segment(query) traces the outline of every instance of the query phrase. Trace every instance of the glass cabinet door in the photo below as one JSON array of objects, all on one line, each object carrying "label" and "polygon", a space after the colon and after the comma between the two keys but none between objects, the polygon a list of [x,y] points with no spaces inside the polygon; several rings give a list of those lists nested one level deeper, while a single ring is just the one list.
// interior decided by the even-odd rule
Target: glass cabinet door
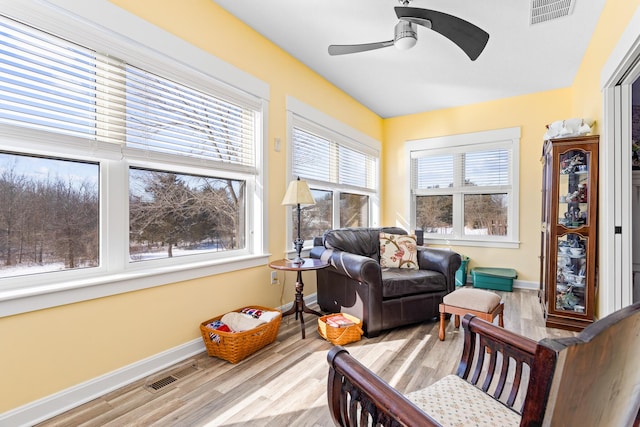
[{"label": "glass cabinet door", "polygon": [[585,313],[586,299],[585,288],[587,271],[586,256],[586,251],[588,238],[576,233],[569,233],[557,238],[557,244],[558,252],[557,256],[555,309],[558,311],[569,311],[575,313]]},{"label": "glass cabinet door", "polygon": [[589,224],[588,211],[589,213],[588,205],[589,161],[590,153],[582,150],[571,150],[564,153],[560,154],[560,175],[558,181],[558,195],[559,199],[558,210],[558,223],[568,228],[578,228]]}]

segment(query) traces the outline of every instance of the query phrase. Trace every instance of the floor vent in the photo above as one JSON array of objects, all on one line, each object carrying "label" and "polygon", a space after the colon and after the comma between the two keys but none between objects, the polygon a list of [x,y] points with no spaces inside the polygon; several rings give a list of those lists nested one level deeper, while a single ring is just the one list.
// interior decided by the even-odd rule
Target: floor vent
[{"label": "floor vent", "polygon": [[155,393],[172,384],[198,371],[199,369],[195,360],[190,361],[173,367],[170,370],[159,373],[149,378],[144,387],[149,391]]},{"label": "floor vent", "polygon": [[537,24],[570,15],[573,10],[575,0],[531,0],[531,9],[530,24]]},{"label": "floor vent", "polygon": [[155,391],[157,391],[172,383],[179,380],[177,378],[173,376],[167,376],[148,385],[147,387]]}]

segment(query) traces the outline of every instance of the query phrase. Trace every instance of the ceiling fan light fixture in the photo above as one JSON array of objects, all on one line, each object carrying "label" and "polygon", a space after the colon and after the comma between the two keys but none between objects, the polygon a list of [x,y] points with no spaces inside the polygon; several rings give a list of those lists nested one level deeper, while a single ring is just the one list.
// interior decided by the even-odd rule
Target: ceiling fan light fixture
[{"label": "ceiling fan light fixture", "polygon": [[329,55],[339,55],[363,52],[394,46],[401,50],[411,49],[417,42],[417,27],[421,26],[441,35],[453,42],[474,62],[484,49],[490,37],[487,32],[469,22],[455,16],[433,10],[407,7],[410,0],[399,0],[403,6],[393,8],[399,21],[395,24],[394,39],[380,42],[345,45],[330,45],[328,49]]},{"label": "ceiling fan light fixture", "polygon": [[406,50],[412,48],[417,42],[417,25],[404,20],[400,20],[395,26],[394,35],[394,46],[401,50]]}]

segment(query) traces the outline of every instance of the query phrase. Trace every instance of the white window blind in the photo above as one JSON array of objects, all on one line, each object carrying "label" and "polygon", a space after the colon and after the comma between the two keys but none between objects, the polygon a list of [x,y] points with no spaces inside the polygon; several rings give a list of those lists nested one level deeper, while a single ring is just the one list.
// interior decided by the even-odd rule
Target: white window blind
[{"label": "white window blind", "polygon": [[292,171],[294,175],[310,179],[326,182],[338,182],[335,178],[337,174],[336,172],[335,163],[331,161],[335,156],[330,155],[330,151],[333,147],[331,141],[296,127],[293,127],[293,162]]},{"label": "white window blind", "polygon": [[463,171],[464,175],[463,186],[505,186],[510,184],[509,172],[511,157],[511,150],[507,149],[494,149],[490,150],[465,153],[461,160],[464,166]]},{"label": "white window blind", "polygon": [[255,122],[253,110],[215,97],[131,66],[127,66],[126,79],[126,143],[129,147],[200,158],[238,165],[254,167]]},{"label": "white window blind", "polygon": [[448,189],[466,187],[510,187],[510,179],[511,150],[507,148],[491,148],[493,149],[465,152],[461,151],[448,154],[431,153],[427,151],[418,151],[413,153],[412,180],[414,190]]},{"label": "white window blind", "polygon": [[453,155],[436,155],[430,156],[420,157],[414,160],[413,175],[414,188],[421,189],[448,188],[453,186],[454,180]]},{"label": "white window blind", "polygon": [[358,150],[338,141],[325,137],[297,127],[293,127],[293,160],[292,171],[295,176],[326,183],[336,184],[363,190],[375,190],[377,179],[376,156]]},{"label": "white window blind", "polygon": [[97,93],[97,59],[95,53],[82,47],[39,31],[4,17],[0,16],[0,62],[2,70],[0,74],[0,122],[87,138],[95,138],[97,123],[96,105]]},{"label": "white window blind", "polygon": [[118,60],[40,31],[0,15],[0,122],[105,142],[123,144],[129,149],[190,158],[234,166],[246,172],[256,173],[255,156],[257,108],[251,100],[244,105],[240,102],[227,100],[167,79]]}]

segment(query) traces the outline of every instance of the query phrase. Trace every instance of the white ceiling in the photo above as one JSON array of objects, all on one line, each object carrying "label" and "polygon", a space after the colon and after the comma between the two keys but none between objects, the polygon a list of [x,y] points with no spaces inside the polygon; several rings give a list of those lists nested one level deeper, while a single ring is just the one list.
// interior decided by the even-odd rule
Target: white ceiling
[{"label": "white ceiling", "polygon": [[380,116],[386,118],[486,101],[570,86],[574,78],[606,0],[576,0],[572,15],[533,25],[529,24],[531,0],[415,0],[408,6],[434,10],[457,16],[478,26],[491,34],[486,48],[476,61],[472,61],[453,43],[437,33],[419,26],[417,46],[403,52],[392,46],[372,51],[340,56],[329,56],[327,49],[330,44],[357,44],[391,40],[397,19],[393,8],[400,5],[397,0],[214,0],[221,6]]}]

